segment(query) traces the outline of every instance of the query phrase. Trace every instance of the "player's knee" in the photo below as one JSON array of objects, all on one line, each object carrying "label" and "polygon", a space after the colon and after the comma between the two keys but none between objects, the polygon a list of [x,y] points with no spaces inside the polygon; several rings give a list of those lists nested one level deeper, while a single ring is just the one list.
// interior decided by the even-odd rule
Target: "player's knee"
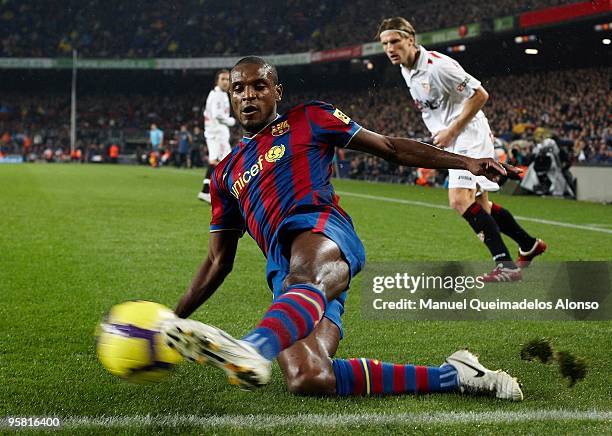
[{"label": "player's knee", "polygon": [[474,203],[475,199],[475,191],[470,189],[459,188],[449,189],[449,203],[450,207],[457,211],[459,214],[463,215],[468,208]]},{"label": "player's knee", "polygon": [[308,284],[317,287],[316,278],[316,274],[306,265],[301,265],[293,268],[286,277],[284,283],[284,288],[299,284]]},{"label": "player's knee", "polygon": [[321,365],[321,363],[309,359],[298,366],[297,370],[286,376],[287,387],[290,393],[297,395],[318,395],[333,394],[335,391],[335,378],[332,373],[331,364],[331,359],[328,365]]},{"label": "player's knee", "polygon": [[309,284],[318,288],[322,288],[321,277],[320,271],[329,269],[327,263],[323,263],[307,258],[301,258],[299,262],[293,262],[290,267],[290,270],[284,281],[285,288],[293,285],[302,284]]},{"label": "player's knee", "polygon": [[460,214],[464,214],[471,204],[463,198],[459,197],[455,197],[457,198],[450,198],[449,200],[449,204],[451,208],[455,210]]},{"label": "player's knee", "polygon": [[348,264],[343,260],[328,262],[321,264],[310,264],[308,261],[298,266],[292,266],[291,270],[285,279],[283,286],[285,290],[292,285],[308,284],[320,290],[325,294],[328,301],[338,297],[347,287],[350,276],[350,270]]}]

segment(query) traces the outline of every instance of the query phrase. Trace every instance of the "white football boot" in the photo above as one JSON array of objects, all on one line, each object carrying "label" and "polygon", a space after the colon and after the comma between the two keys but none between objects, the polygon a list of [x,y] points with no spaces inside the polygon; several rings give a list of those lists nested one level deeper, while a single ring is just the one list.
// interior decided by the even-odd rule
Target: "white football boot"
[{"label": "white football boot", "polygon": [[211,203],[211,198],[210,193],[199,192],[197,198],[198,196],[198,199],[208,203]]},{"label": "white football boot", "polygon": [[466,349],[462,349],[454,353],[446,359],[446,362],[457,369],[459,381],[459,385],[462,393],[487,394],[494,394],[498,398],[519,401],[523,400],[523,394],[517,379],[505,372],[500,370],[496,371],[492,371],[484,367],[479,361],[477,357]]},{"label": "white football boot", "polygon": [[245,390],[249,390],[266,385],[271,379],[271,362],[259,354],[257,350],[246,341],[236,339],[220,329],[194,320],[184,319],[167,320],[162,326],[161,330],[166,344],[175,349],[188,360],[202,364],[206,363],[224,370],[231,384],[236,385]]}]

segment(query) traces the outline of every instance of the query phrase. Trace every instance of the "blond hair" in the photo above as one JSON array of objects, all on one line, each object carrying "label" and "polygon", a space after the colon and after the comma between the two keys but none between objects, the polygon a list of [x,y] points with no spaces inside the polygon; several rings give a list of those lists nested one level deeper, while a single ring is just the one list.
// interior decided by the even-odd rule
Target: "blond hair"
[{"label": "blond hair", "polygon": [[396,31],[404,36],[404,34],[415,37],[416,33],[414,28],[409,21],[402,17],[391,17],[383,20],[379,26],[376,38],[380,38],[381,33],[388,31]]}]

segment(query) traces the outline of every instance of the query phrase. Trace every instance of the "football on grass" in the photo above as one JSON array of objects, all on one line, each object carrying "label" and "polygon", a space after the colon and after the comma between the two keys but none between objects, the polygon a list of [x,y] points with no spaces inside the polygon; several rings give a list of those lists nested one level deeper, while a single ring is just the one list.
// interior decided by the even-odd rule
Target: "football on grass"
[{"label": "football on grass", "polygon": [[124,302],[113,306],[98,326],[96,334],[96,346],[98,358],[104,367],[112,374],[132,383],[153,383],[161,380],[169,375],[175,364],[179,363],[182,358],[176,351],[165,344],[160,331],[161,322],[175,317],[174,313],[167,307],[157,303],[141,300]]}]

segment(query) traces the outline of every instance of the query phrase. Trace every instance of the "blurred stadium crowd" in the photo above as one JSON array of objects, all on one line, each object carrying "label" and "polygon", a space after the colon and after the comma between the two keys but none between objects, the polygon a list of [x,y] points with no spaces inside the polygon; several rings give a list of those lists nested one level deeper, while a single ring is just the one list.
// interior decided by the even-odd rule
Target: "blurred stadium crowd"
[{"label": "blurred stadium crowd", "polygon": [[[493,2],[465,0],[459,5],[449,0],[434,0],[423,2],[355,0],[351,2],[340,0],[302,0],[245,2],[238,0],[219,2],[208,0],[129,2],[114,0],[0,0],[0,57],[67,57],[77,48],[81,57],[114,58],[188,57],[223,55],[281,53],[328,49],[372,41],[380,18],[397,15],[411,17],[420,33],[568,3],[562,0],[501,0]],[[165,143],[164,163],[186,163],[177,159],[179,128],[186,125],[193,138],[187,164],[198,166],[206,153],[202,132],[195,129],[203,126],[202,112],[207,90],[203,89],[202,94],[158,92],[143,94],[109,92],[104,94],[81,93],[78,100],[77,149],[70,154],[70,101],[68,95],[54,92],[36,93],[12,90],[0,94],[0,155],[20,154],[27,160],[102,162],[118,160],[118,153],[136,156],[139,161],[146,162],[148,127],[154,122],[164,131]],[[484,109],[497,140],[497,151],[500,159],[525,167],[533,161],[535,146],[548,136],[555,139],[567,163],[612,164],[612,135],[609,109],[612,105],[611,68],[586,68],[570,70],[509,75],[480,78],[491,96]],[[281,110],[305,100],[318,99],[333,103],[365,127],[389,135],[406,136],[430,142],[429,135],[403,84],[398,88],[365,88],[359,91],[310,89],[307,93],[287,95]],[[437,185],[444,182],[444,173],[394,166],[380,159],[345,151],[343,172],[352,178]],[[233,141],[240,139],[239,129],[233,128]]]},{"label": "blurred stadium crowd", "polygon": [[[534,146],[546,137],[553,137],[572,162],[604,164],[612,164],[612,134],[609,109],[612,105],[609,81],[612,69],[606,68],[558,71],[494,77],[482,82],[491,96],[484,109],[499,143],[499,156],[517,165],[528,166],[532,159]],[[165,142],[171,153],[177,146],[175,139],[180,126],[184,123],[190,129],[203,126],[202,109],[206,95],[140,95],[106,94],[83,96],[79,98],[78,135],[79,159],[86,161],[107,160],[109,147],[115,143],[125,150],[125,142],[141,143],[143,147],[131,150],[140,156],[146,144],[150,122],[155,122],[165,133]],[[5,154],[23,154],[27,159],[70,160],[69,151],[70,102],[68,95],[44,95],[28,96],[21,92],[0,94],[0,153]],[[365,127],[389,135],[406,136],[429,141],[424,125],[405,88],[372,88],[358,92],[339,90],[287,95],[282,110],[305,100],[320,99],[333,103]],[[411,182],[419,178],[415,171],[395,167],[374,157],[346,155],[352,159],[350,177]],[[201,143],[201,132],[194,135],[196,146]],[[240,131],[234,127],[234,140],[239,139]],[[199,150],[203,157],[206,150]]]},{"label": "blurred stadium crowd", "polygon": [[372,40],[378,24],[383,17],[403,15],[412,19],[419,33],[567,3],[562,0],[497,0],[493,2],[483,2],[479,0],[464,0],[459,4],[451,0],[432,0],[425,2],[404,2],[396,0],[354,0],[349,2],[344,0],[290,0],[283,2],[268,0],[249,2],[238,0],[215,1],[211,0],[159,1],[83,0],[0,0],[0,57],[70,57],[73,49],[77,49],[82,57],[121,58],[184,57],[253,53],[268,54],[327,49],[364,43]]}]

